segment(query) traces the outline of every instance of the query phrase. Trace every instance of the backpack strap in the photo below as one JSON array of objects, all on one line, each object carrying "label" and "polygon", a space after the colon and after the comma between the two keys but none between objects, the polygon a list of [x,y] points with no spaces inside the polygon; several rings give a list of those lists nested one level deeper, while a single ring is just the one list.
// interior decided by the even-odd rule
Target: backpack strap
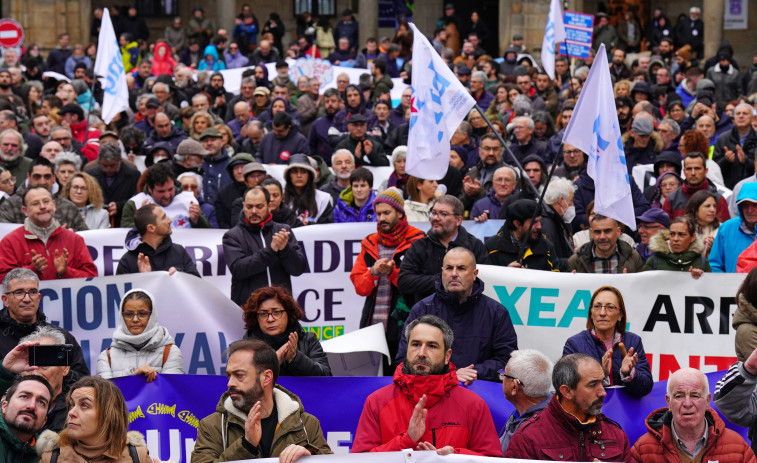
[{"label": "backpack strap", "polygon": [[111,361],[110,348],[109,346],[106,350],[106,353],[108,361],[109,367],[112,367]]},{"label": "backpack strap", "polygon": [[60,447],[53,449],[51,453],[50,463],[57,463],[58,458],[60,454]]},{"label": "backpack strap", "polygon": [[135,446],[129,443],[130,444],[127,444],[129,452],[130,455],[133,463],[140,463],[139,455]]},{"label": "backpack strap", "polygon": [[653,253],[652,259],[653,269],[654,270],[656,270],[658,267],[658,257],[656,253]]},{"label": "backpack strap", "polygon": [[162,366],[164,366],[168,358],[170,350],[173,344],[169,344],[164,347],[164,349],[162,363],[161,367]]}]

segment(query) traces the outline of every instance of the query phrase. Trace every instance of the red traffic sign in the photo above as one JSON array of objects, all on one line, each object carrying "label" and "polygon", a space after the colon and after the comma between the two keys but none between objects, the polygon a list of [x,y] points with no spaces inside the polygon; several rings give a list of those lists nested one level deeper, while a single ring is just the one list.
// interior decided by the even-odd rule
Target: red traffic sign
[{"label": "red traffic sign", "polygon": [[12,19],[2,19],[0,22],[0,46],[7,48],[15,48],[22,44],[24,39],[24,32],[22,26],[16,21]]}]

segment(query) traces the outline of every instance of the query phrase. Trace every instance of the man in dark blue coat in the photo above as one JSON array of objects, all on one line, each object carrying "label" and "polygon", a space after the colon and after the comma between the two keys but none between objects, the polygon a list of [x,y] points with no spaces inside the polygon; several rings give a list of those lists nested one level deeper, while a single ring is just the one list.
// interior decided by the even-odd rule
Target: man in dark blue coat
[{"label": "man in dark blue coat", "polygon": [[[477,276],[476,257],[473,252],[463,247],[455,247],[448,250],[444,258],[441,276],[436,279],[436,292],[417,303],[410,311],[406,323],[426,314],[436,315],[446,321],[452,329],[455,337],[453,345],[451,362],[458,366],[457,373],[458,379],[468,385],[477,379],[492,381],[499,381],[498,370],[505,368],[512,351],[517,350],[517,336],[507,310],[497,301],[483,294],[484,284]],[[396,358],[398,362],[405,358],[407,347],[407,340],[402,336]]]}]

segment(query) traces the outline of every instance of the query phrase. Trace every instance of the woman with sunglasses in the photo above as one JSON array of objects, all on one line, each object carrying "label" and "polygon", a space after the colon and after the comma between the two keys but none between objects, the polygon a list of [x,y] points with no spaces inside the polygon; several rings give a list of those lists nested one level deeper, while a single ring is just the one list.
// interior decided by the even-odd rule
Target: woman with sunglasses
[{"label": "woman with sunglasses", "polygon": [[121,302],[120,312],[111,347],[100,353],[97,365],[97,375],[105,379],[133,375],[144,375],[148,383],[154,381],[158,373],[173,374],[184,374],[183,356],[166,328],[158,324],[154,297],[144,289],[133,289],[125,294]]},{"label": "woman with sunglasses", "polygon": [[587,321],[587,329],[571,337],[566,341],[563,351],[563,356],[574,353],[579,353],[595,357],[601,364],[605,373],[605,386],[624,386],[627,392],[634,397],[643,397],[651,392],[653,385],[651,371],[639,335],[626,331],[627,319],[626,310],[621,292],[613,286],[603,286],[596,290],[591,298],[589,315]]}]

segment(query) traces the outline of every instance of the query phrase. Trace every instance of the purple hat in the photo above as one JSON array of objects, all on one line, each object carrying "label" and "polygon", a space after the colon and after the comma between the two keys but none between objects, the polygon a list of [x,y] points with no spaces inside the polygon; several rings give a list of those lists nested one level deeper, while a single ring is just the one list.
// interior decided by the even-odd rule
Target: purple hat
[{"label": "purple hat", "polygon": [[659,223],[666,228],[670,228],[670,219],[668,214],[662,210],[657,208],[651,208],[646,211],[640,216],[637,216],[637,220],[641,222],[650,223]]}]

